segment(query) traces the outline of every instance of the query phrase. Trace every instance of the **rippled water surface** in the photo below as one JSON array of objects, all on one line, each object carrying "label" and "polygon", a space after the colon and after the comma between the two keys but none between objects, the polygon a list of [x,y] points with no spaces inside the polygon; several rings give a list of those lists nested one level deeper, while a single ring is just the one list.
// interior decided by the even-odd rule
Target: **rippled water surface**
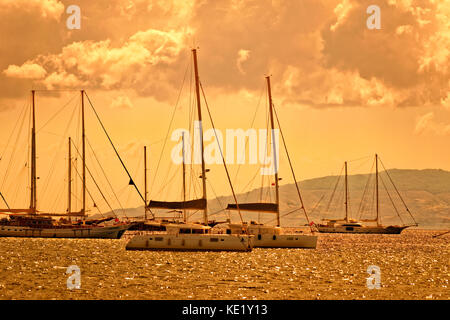
[{"label": "rippled water surface", "polygon": [[[0,238],[0,299],[7,299],[450,299],[449,281],[450,275],[449,265],[450,259],[449,235],[433,238],[439,231],[407,230],[400,235],[343,235],[319,234],[317,250],[287,249],[254,249],[251,253],[125,251],[126,238],[118,240],[7,238]],[[367,269],[371,264],[381,267],[381,289],[370,290],[366,287]],[[68,290],[66,268],[77,264],[81,270],[81,289]]]}]

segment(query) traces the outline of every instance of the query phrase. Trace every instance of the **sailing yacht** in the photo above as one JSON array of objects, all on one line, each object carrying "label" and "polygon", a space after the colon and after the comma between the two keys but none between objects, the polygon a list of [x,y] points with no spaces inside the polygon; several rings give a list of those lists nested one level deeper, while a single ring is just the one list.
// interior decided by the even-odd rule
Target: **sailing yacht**
[{"label": "sailing yacht", "polygon": [[[383,226],[380,221],[379,185],[379,180],[378,163],[379,159],[377,153],[375,156],[375,165],[376,169],[375,176],[376,206],[376,218],[374,219],[355,220],[350,218],[349,213],[349,201],[348,178],[348,163],[344,162],[345,172],[345,218],[341,219],[323,219],[321,224],[315,225],[319,232],[324,233],[357,233],[361,234],[365,233],[370,234],[400,234],[405,229],[411,226],[416,226],[419,224],[409,225],[395,225]],[[397,192],[405,207],[407,212],[410,212],[394,184],[395,189]],[[389,197],[391,197],[388,192]],[[414,220],[412,214],[411,216]],[[401,220],[400,214],[399,216]]]},{"label": "sailing yacht", "polygon": [[[275,142],[274,133],[275,127],[274,123],[273,106],[271,90],[270,76],[266,77],[269,102],[269,113],[272,132],[272,143],[273,149],[272,153],[275,166],[274,180],[276,200],[276,203],[248,203],[228,204],[227,210],[238,210],[254,212],[276,213],[277,226],[268,225],[254,222],[246,223],[229,223],[226,230],[227,234],[236,234],[247,233],[255,236],[254,243],[254,247],[277,248],[304,248],[315,249],[317,244],[317,236],[312,234],[290,233],[286,232],[280,226],[279,186],[277,155],[277,147]],[[288,158],[300,201],[304,212],[307,217],[295,175],[287,152]],[[283,143],[284,138],[282,134]]]},{"label": "sailing yacht", "polygon": [[[130,239],[126,246],[126,250],[155,250],[178,251],[251,251],[253,247],[253,237],[246,234],[214,234],[210,225],[209,227],[206,188],[206,171],[204,157],[204,151],[200,86],[197,58],[197,49],[192,49],[195,78],[195,83],[199,129],[201,157],[202,198],[190,200],[186,200],[185,184],[184,135],[183,136],[183,201],[172,201],[172,202],[152,200],[146,205],[146,209],[157,209],[180,210],[184,211],[184,218],[182,222],[174,223],[159,223],[156,219],[152,219],[165,228],[164,232],[136,235]],[[203,210],[203,223],[188,223],[187,220],[186,210]]]},{"label": "sailing yacht", "polygon": [[[31,183],[30,188],[31,192],[30,205],[28,209],[15,209],[9,207],[2,195],[3,200],[7,205],[8,209],[0,209],[0,214],[6,214],[9,216],[0,220],[0,237],[28,237],[51,238],[100,238],[119,239],[132,224],[117,221],[112,225],[106,225],[103,223],[115,218],[109,218],[93,220],[86,220],[86,182],[85,135],[84,108],[84,90],[81,91],[82,125],[82,159],[83,163],[82,178],[82,209],[78,212],[71,212],[70,203],[71,196],[70,185],[71,178],[70,177],[70,148],[71,142],[69,137],[69,203],[68,212],[60,214],[38,212],[37,207],[36,142],[35,91],[31,92],[32,100],[32,119],[31,142]],[[72,222],[71,217],[78,218],[78,222]],[[53,217],[62,217],[59,221],[54,220]]]}]

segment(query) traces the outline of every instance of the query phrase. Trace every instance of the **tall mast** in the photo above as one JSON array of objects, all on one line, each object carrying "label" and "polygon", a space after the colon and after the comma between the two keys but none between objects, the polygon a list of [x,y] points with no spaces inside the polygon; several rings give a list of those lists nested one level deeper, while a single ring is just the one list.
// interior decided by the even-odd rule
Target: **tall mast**
[{"label": "tall mast", "polygon": [[375,157],[376,167],[376,215],[377,225],[379,225],[379,192],[378,175],[378,156],[376,153]]},{"label": "tall mast", "polygon": [[[206,173],[204,157],[203,129],[202,126],[201,102],[200,93],[200,87],[198,71],[197,54],[197,50],[192,48],[193,55],[195,75],[195,79],[196,95],[197,101],[198,119],[200,127],[199,126],[200,132],[199,131],[200,141],[201,155],[202,177],[203,195],[203,199],[207,200],[206,189]],[[207,204],[204,209],[203,219],[205,224],[208,224],[207,209]]]},{"label": "tall mast", "polygon": [[31,147],[31,184],[30,209],[32,209],[32,214],[36,214],[37,210],[37,206],[36,191],[37,187],[36,166],[36,135],[35,112],[35,92],[36,91],[32,90],[32,124]]},{"label": "tall mast", "polygon": [[84,94],[84,90],[81,90],[81,97],[82,119],[82,210],[83,218],[85,218],[86,212],[86,167],[85,146],[85,121]]},{"label": "tall mast", "polygon": [[71,139],[69,136],[68,145],[68,210],[69,218],[70,220],[71,206],[71,184],[72,180],[71,175]]},{"label": "tall mast", "polygon": [[147,186],[147,149],[145,145],[144,147],[144,200],[145,204],[144,208],[145,212],[145,220],[147,220],[147,215],[148,209],[147,205],[148,205],[147,197],[148,193]]},{"label": "tall mast", "polygon": [[[182,140],[182,148],[183,160],[182,164],[183,178],[183,202],[186,202],[186,188],[185,163],[185,134],[183,131]],[[186,209],[183,209],[183,221],[186,222],[187,222],[187,220]]]},{"label": "tall mast", "polygon": [[345,163],[345,215],[345,220],[348,224],[349,221],[348,216],[348,177],[347,164],[347,160]]},{"label": "tall mast", "polygon": [[277,226],[280,226],[280,219],[279,198],[278,168],[277,157],[277,147],[276,145],[274,129],[273,107],[272,96],[271,91],[270,76],[266,76],[268,89],[269,102],[270,118],[272,133],[273,157],[274,161],[275,177],[276,199],[277,209]]}]

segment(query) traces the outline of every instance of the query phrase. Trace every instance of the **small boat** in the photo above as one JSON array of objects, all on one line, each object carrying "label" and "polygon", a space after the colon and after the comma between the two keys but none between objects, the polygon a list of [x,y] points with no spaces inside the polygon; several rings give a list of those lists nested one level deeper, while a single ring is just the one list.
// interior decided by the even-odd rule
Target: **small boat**
[{"label": "small boat", "polygon": [[[273,150],[272,152],[275,166],[274,181],[276,199],[275,197],[275,203],[260,202],[262,203],[247,203],[229,204],[227,207],[228,210],[239,210],[253,212],[275,213],[276,217],[277,225],[275,226],[253,222],[248,223],[234,224],[229,223],[226,232],[230,234],[236,234],[247,233],[255,236],[254,243],[254,247],[277,248],[298,248],[315,249],[317,244],[317,237],[315,234],[289,233],[280,227],[279,183],[280,178],[278,177],[277,148],[275,139],[273,135],[275,129],[274,120],[274,107],[272,99],[270,80],[270,76],[266,76],[269,102],[269,111],[272,133],[272,142]],[[282,138],[296,187],[300,203],[307,220],[309,222],[308,216],[306,212],[289,155],[287,151],[286,144],[280,128]],[[277,117],[278,127],[280,124]]]},{"label": "small boat", "polygon": [[[366,219],[358,220],[350,218],[349,211],[348,168],[348,163],[344,162],[345,174],[345,198],[344,202],[345,206],[345,217],[342,219],[322,219],[322,223],[315,225],[318,231],[322,233],[336,233],[371,234],[400,234],[405,229],[411,226],[415,226],[419,225],[416,223],[405,202],[398,191],[387,171],[385,171],[394,187],[406,210],[414,221],[415,223],[411,225],[396,225],[382,226],[380,219],[379,182],[378,162],[379,158],[377,154],[375,156],[375,165],[376,169],[375,174],[375,183],[376,219]],[[391,196],[385,185],[385,189],[389,197],[400,220],[403,221],[397,209],[394,204]],[[331,203],[333,196],[332,196],[329,203]],[[363,198],[361,201],[365,200],[363,194]],[[339,179],[338,180],[335,189],[336,189]],[[369,179],[366,189],[369,183]]]},{"label": "small boat", "polygon": [[[202,197],[198,199],[186,200],[186,194],[184,140],[183,134],[183,201],[164,201],[150,200],[146,207],[145,217],[147,218],[147,211],[151,211],[151,209],[164,209],[184,213],[183,217],[183,221],[168,223],[156,218],[153,213],[151,218],[144,221],[140,227],[144,230],[148,230],[154,228],[165,228],[164,232],[157,231],[144,234],[138,234],[133,236],[126,245],[126,250],[151,250],[182,251],[251,251],[253,248],[253,237],[246,234],[221,234],[212,232],[212,228],[209,224],[208,217],[206,186],[206,171],[204,158],[202,118],[200,99],[200,85],[198,73],[197,58],[197,49],[192,49],[195,75],[195,80],[197,103],[197,112],[199,127],[199,132],[201,156],[201,161]],[[187,223],[187,210],[203,211],[203,223]],[[231,183],[230,184],[233,194],[235,194]],[[145,200],[147,199],[146,192],[145,193]],[[224,165],[226,170],[226,165],[224,160]]]},{"label": "small boat", "polygon": [[344,221],[340,220],[328,220],[328,221],[317,226],[319,232],[324,233],[346,233],[385,234],[400,234],[404,230],[409,226],[374,226],[366,225],[360,222],[353,220],[349,220],[349,222]]}]

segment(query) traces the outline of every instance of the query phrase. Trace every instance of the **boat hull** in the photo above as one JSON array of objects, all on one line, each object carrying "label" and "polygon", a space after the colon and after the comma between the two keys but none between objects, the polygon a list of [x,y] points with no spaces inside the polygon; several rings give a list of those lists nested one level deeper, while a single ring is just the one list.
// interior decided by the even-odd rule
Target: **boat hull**
[{"label": "boat hull", "polygon": [[267,248],[294,248],[315,249],[317,244],[317,236],[313,235],[282,234],[280,235],[260,234],[255,236],[254,243],[254,247]]},{"label": "boat hull", "polygon": [[148,235],[136,235],[130,239],[126,246],[126,250],[152,250],[175,251],[251,251],[253,247],[253,237],[244,235],[240,236],[229,235],[183,234],[174,235],[170,234],[152,234]]},{"label": "boat hull", "polygon": [[318,226],[317,228],[319,232],[324,233],[338,233],[361,234],[400,234],[403,230],[407,228],[407,226],[400,227],[400,226],[379,227],[373,226],[375,227],[355,227],[337,226],[333,227],[329,226]]},{"label": "boat hull", "polygon": [[0,226],[0,237],[21,237],[44,238],[91,238],[114,239],[120,239],[121,237],[130,226],[130,224],[119,224],[121,225],[105,226],[97,226],[78,228],[36,228],[17,226]]}]

